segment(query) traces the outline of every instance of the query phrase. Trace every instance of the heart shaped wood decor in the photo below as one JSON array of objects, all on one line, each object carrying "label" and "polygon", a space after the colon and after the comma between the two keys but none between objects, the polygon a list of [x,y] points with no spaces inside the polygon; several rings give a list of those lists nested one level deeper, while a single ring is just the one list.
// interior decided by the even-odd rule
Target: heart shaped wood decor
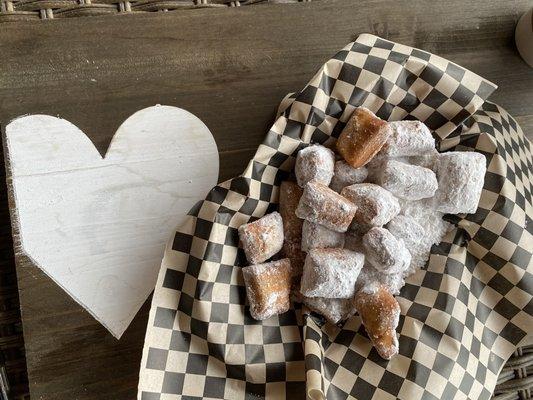
[{"label": "heart shaped wood decor", "polygon": [[201,120],[185,110],[168,106],[155,106],[137,112],[125,121],[116,132],[103,159],[88,137],[68,121],[45,115],[34,115],[18,118],[6,126],[6,138],[16,211],[15,222],[18,226],[23,252],[52,279],[85,308],[117,338],[121,336],[154,287],[165,245],[169,237],[191,207],[217,183],[219,163],[218,152],[213,136]]}]

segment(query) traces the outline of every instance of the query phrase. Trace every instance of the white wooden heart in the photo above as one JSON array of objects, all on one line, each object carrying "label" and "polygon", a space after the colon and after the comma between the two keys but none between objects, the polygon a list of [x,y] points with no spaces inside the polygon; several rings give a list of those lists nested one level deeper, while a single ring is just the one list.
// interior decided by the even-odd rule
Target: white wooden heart
[{"label": "white wooden heart", "polygon": [[126,120],[116,132],[103,159],[87,136],[69,121],[45,115],[34,115],[18,118],[6,126],[6,138],[22,249],[39,267],[86,309],[116,337],[120,337],[154,287],[165,245],[170,235],[196,201],[200,200],[217,183],[219,162],[216,144],[209,130],[200,119],[185,110],[168,106],[154,106],[137,112]]}]

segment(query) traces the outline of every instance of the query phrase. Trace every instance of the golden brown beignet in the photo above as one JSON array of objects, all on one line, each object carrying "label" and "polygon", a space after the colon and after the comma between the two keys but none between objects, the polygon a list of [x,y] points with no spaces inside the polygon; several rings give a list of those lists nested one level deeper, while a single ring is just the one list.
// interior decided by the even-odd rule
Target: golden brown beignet
[{"label": "golden brown beignet", "polygon": [[349,164],[354,168],[358,168],[363,166],[373,158],[376,153],[380,150],[392,133],[392,130],[387,122],[379,118],[369,110],[363,107],[358,107],[351,116],[339,137],[337,143],[337,149],[340,154],[345,160]]},{"label": "golden brown beignet", "polygon": [[379,355],[383,358],[388,360],[398,353],[398,340],[396,330],[399,321],[400,307],[397,301],[394,297],[384,286],[373,284],[360,289],[355,298],[355,307],[361,317],[362,322],[368,335]]}]

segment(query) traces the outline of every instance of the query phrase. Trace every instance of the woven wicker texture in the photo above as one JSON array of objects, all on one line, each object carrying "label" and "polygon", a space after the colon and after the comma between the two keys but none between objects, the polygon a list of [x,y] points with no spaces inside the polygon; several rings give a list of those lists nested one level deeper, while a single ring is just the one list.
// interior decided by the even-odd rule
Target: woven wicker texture
[{"label": "woven wicker texture", "polygon": [[508,361],[501,372],[498,380],[498,384],[495,389],[493,400],[529,400],[533,398],[533,346],[526,346],[518,349]]},{"label": "woven wicker texture", "polygon": [[268,3],[280,3],[285,4],[312,1],[310,0],[143,0],[137,1],[91,0],[0,0],[0,22],[61,18],[87,16],[112,15],[119,15],[150,12],[165,12],[177,10],[208,8],[220,8],[256,5]]}]

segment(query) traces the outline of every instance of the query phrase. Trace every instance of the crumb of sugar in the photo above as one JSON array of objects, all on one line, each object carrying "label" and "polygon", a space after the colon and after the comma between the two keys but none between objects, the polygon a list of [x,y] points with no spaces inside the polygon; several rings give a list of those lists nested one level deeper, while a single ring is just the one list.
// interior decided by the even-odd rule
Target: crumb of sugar
[{"label": "crumb of sugar", "polygon": [[428,240],[433,244],[439,244],[446,233],[450,231],[454,226],[442,219],[444,213],[436,210],[435,209],[432,204],[433,203],[432,199],[424,199],[426,200],[410,201],[400,200],[401,214],[411,217],[423,227]]}]

